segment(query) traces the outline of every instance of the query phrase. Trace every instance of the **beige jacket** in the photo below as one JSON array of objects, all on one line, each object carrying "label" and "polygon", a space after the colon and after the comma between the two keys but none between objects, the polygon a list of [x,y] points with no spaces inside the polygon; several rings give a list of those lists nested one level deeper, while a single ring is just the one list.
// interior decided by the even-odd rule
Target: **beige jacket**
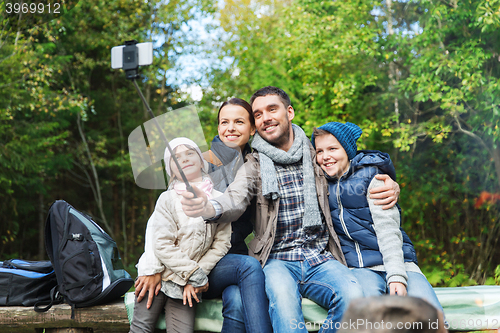
[{"label": "beige jacket", "polygon": [[[171,189],[162,193],[157,202],[154,212],[148,222],[146,230],[145,251],[141,257],[137,266],[139,276],[150,275],[161,272],[163,281],[171,281],[181,286],[185,286],[194,272],[201,268],[204,274],[208,275],[217,262],[227,253],[230,247],[231,224],[207,223],[201,217],[191,218],[184,214],[180,201],[181,196]],[[221,194],[214,190],[214,197]]]},{"label": "beige jacket", "polygon": [[[267,199],[262,195],[262,179],[260,173],[260,165],[258,159],[258,152],[247,155],[247,160],[243,167],[239,170],[234,180],[223,195],[214,199],[222,206],[223,213],[218,220],[219,223],[226,223],[236,220],[245,210],[248,205],[252,204],[252,212],[254,224],[254,238],[248,245],[250,255],[254,256],[264,266],[270,254],[274,241],[277,225],[277,217],[279,205],[279,199],[275,200]],[[334,229],[331,218],[328,199],[328,189],[327,182],[321,169],[315,162],[315,151],[311,144],[310,149],[314,167],[317,196],[321,212],[325,218],[326,224],[330,235],[328,245],[329,250],[338,261],[345,265],[346,263],[340,244],[339,239]]]}]

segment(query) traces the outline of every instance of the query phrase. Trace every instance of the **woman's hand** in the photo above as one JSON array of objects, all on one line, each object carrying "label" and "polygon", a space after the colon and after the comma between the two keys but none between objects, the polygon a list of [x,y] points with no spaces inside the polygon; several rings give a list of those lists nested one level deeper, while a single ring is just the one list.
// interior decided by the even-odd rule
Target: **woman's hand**
[{"label": "woman's hand", "polygon": [[199,300],[196,294],[196,288],[194,287],[190,284],[186,284],[184,287],[183,294],[183,304],[186,305],[186,301],[188,302],[190,307],[192,307],[192,298],[194,298],[198,304],[199,302]]},{"label": "woman's hand", "polygon": [[374,201],[374,205],[384,205],[382,208],[385,210],[393,207],[397,202],[399,197],[400,189],[398,183],[392,180],[388,175],[384,174],[377,174],[375,177],[376,179],[384,181],[384,186],[376,187],[370,190],[370,198],[375,199],[379,199]]},{"label": "woman's hand", "polygon": [[407,290],[405,285],[399,282],[391,282],[390,284],[389,282],[390,295],[406,296],[407,294]]},{"label": "woman's hand", "polygon": [[155,275],[139,276],[135,282],[135,293],[138,302],[141,302],[147,291],[148,292],[147,310],[151,307],[153,301],[154,295],[158,295],[158,294],[161,289],[161,273],[156,273]]}]

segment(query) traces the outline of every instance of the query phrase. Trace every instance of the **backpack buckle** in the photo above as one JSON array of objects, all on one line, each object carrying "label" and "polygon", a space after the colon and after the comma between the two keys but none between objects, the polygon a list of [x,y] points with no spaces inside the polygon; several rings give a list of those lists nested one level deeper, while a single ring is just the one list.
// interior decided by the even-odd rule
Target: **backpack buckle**
[{"label": "backpack buckle", "polygon": [[70,239],[74,241],[80,241],[84,240],[84,238],[82,234],[78,233],[79,234],[72,234]]}]

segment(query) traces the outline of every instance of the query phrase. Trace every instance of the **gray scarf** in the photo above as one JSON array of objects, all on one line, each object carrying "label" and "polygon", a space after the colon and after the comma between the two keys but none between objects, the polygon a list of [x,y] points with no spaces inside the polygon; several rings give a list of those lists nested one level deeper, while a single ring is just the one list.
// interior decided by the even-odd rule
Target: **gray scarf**
[{"label": "gray scarf", "polygon": [[275,200],[279,198],[279,193],[276,169],[274,163],[282,164],[286,165],[298,162],[302,158],[303,183],[304,205],[303,228],[309,228],[322,225],[322,220],[318,205],[314,171],[309,146],[310,142],[304,132],[299,126],[292,124],[294,139],[292,146],[289,151],[285,151],[270,144],[266,141],[256,132],[252,142],[252,147],[258,151],[261,171],[262,183],[262,193],[265,198]]}]

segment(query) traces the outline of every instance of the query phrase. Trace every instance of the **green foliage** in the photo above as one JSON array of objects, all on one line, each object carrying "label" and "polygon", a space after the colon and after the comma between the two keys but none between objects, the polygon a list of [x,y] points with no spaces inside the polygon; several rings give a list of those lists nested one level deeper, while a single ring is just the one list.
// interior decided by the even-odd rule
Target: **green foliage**
[{"label": "green foliage", "polygon": [[463,265],[457,265],[453,270],[447,269],[442,269],[437,267],[433,267],[430,271],[422,270],[422,271],[431,285],[435,286],[446,287],[455,287],[476,285],[478,283],[469,277],[470,276],[464,273],[464,269]]},{"label": "green foliage", "polygon": [[[451,141],[446,141],[438,146],[430,140],[420,146],[412,153],[399,154],[396,164],[399,175],[399,182],[402,190],[400,203],[403,211],[403,225],[413,242],[417,251],[420,266],[427,271],[442,270],[443,277],[442,284],[459,279],[448,280],[462,273],[481,284],[487,277],[492,275],[495,264],[496,243],[498,238],[498,209],[476,209],[474,200],[478,189],[490,190],[495,188],[495,173],[493,165],[481,163],[487,156],[487,152],[479,150],[477,144],[471,143],[464,137],[458,137]],[[470,151],[476,152],[472,157]]]},{"label": "green foliage", "polygon": [[145,79],[140,83],[154,112],[158,114],[185,104],[176,88],[168,86],[165,79],[166,71],[175,65],[183,47],[187,49],[194,42],[187,38],[185,25],[195,14],[192,6],[197,6],[200,12],[211,9],[213,5],[205,1],[178,0],[166,2],[158,1],[79,1],[77,6],[63,16],[29,30],[18,30],[1,19],[0,40],[0,186],[0,255],[5,256],[13,254],[28,259],[45,256],[43,248],[38,247],[38,234],[50,205],[55,199],[64,199],[79,209],[92,215],[116,240],[121,250],[122,257],[127,265],[135,263],[143,247],[141,234],[159,193],[136,188],[127,151],[127,135],[150,117],[143,112],[143,106],[132,85],[124,77],[123,71],[110,71],[110,49],[128,40],[155,41],[155,65],[143,71]]},{"label": "green foliage", "polygon": [[[425,25],[424,32],[414,38],[412,45],[419,57],[408,58],[406,64],[411,70],[407,78],[401,81],[401,87],[406,93],[411,95],[414,102],[427,104],[425,108],[415,106],[424,112],[428,109],[436,108],[435,112],[423,118],[424,124],[436,124],[441,126],[427,126],[426,135],[430,135],[438,143],[452,131],[459,131],[469,135],[482,142],[485,149],[494,150],[500,134],[498,126],[500,122],[499,101],[499,73],[496,52],[498,48],[498,20],[489,19],[489,13],[484,9],[495,3],[479,1],[461,2],[460,7],[452,8],[442,3],[438,4],[422,1],[423,5],[429,8],[428,14],[423,16],[420,24]],[[498,164],[496,173],[500,171]]]},{"label": "green foliage", "polygon": [[308,135],[314,127],[329,121],[350,121],[360,124],[364,132],[358,148],[389,151],[398,171],[404,227],[415,245],[421,267],[433,285],[454,286],[481,283],[498,283],[500,274],[498,251],[500,204],[492,202],[476,208],[475,201],[481,192],[500,193],[500,37],[499,0],[441,1],[390,1],[230,0],[218,3],[202,0],[149,1],[93,0],[81,2],[67,14],[34,29],[19,31],[2,19],[0,42],[0,251],[29,258],[36,255],[37,231],[50,202],[60,197],[95,216],[118,241],[126,265],[131,268],[142,251],[144,227],[159,193],[136,188],[131,170],[127,148],[127,135],[148,118],[129,81],[125,81],[121,72],[109,70],[110,49],[128,40],[155,41],[154,65],[143,70],[144,79],[139,83],[156,115],[183,106],[189,101],[176,87],[167,86],[168,72],[184,52],[194,52],[197,42],[189,38],[187,22],[200,13],[213,13],[224,32],[213,49],[229,66],[214,66],[207,76],[209,84],[199,105],[199,113],[208,141],[217,133],[216,115],[221,102],[233,96],[249,99],[254,91],[266,85],[279,86],[289,93],[296,112],[294,122],[304,127]]},{"label": "green foliage", "polygon": [[487,285],[500,285],[500,265],[499,265],[495,268],[494,275],[487,278],[484,284]]},{"label": "green foliage", "polygon": [[500,236],[498,221],[500,210],[498,203],[476,208],[474,204],[481,191],[500,193],[500,169],[499,54],[499,1],[473,0],[465,2],[401,1],[321,1],[297,0],[274,2],[263,0],[252,3],[251,10],[241,12],[241,7],[250,5],[244,0],[231,0],[220,10],[221,24],[229,36],[223,47],[223,55],[235,58],[228,71],[215,70],[211,82],[211,93],[204,96],[210,100],[223,100],[230,96],[247,98],[258,88],[268,85],[279,86],[289,93],[296,112],[294,122],[302,126],[309,135],[313,127],[329,121],[350,121],[360,124],[364,131],[358,146],[363,149],[389,150],[396,165],[402,190],[400,203],[403,210],[404,227],[414,242],[423,269],[437,285],[466,285],[485,282],[492,277],[494,268],[499,264],[497,240]]}]

